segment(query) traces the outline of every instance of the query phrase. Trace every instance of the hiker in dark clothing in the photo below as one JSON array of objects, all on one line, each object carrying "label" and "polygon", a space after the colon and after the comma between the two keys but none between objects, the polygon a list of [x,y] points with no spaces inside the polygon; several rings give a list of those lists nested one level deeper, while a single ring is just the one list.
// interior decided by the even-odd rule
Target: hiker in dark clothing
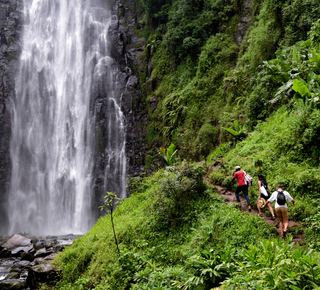
[{"label": "hiker in dark clothing", "polygon": [[[263,217],[262,216],[261,207],[266,204],[267,201],[270,197],[270,188],[265,178],[262,174],[258,174],[258,178],[259,196],[257,202],[257,207],[259,212],[259,216]],[[268,203],[268,206],[270,211],[272,215],[272,220],[275,220],[274,212],[270,203]]]},{"label": "hiker in dark clothing", "polygon": [[239,193],[242,191],[246,199],[248,207],[248,211],[251,211],[250,201],[248,195],[248,187],[246,184],[244,177],[246,173],[245,172],[241,170],[240,166],[236,166],[235,168],[235,172],[233,174],[232,180],[234,180],[236,178],[238,182],[238,184],[236,188],[235,193],[236,198],[240,208],[241,206],[241,202],[239,197]]}]

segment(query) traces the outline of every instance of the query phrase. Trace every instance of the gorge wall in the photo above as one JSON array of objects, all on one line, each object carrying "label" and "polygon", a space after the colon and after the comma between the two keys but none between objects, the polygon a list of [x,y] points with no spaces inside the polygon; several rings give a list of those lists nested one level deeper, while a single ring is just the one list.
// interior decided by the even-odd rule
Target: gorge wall
[{"label": "gorge wall", "polygon": [[[110,27],[108,37],[112,39],[111,50],[111,55],[116,61],[118,67],[116,79],[119,92],[121,96],[121,110],[125,117],[126,137],[126,167],[128,177],[138,175],[144,171],[144,152],[146,147],[145,136],[146,126],[148,121],[147,104],[142,101],[142,94],[139,74],[147,69],[143,64],[141,57],[145,41],[143,37],[138,36],[136,31],[141,28],[139,22],[140,16],[139,9],[134,1],[128,0],[124,2],[116,1],[112,3],[113,20]],[[10,153],[10,145],[12,118],[12,100],[15,96],[15,80],[17,72],[19,56],[21,51],[20,40],[23,20],[22,5],[22,0],[0,0],[0,122],[0,218],[1,222],[0,229],[0,234],[6,234],[8,226],[8,192],[10,185],[11,166]],[[91,209],[95,219],[100,215],[98,208],[101,203],[105,194],[104,190],[105,169],[108,162],[108,157],[106,153],[106,146],[113,141],[108,139],[108,103],[104,94],[97,88],[92,95],[90,110],[95,113],[95,125],[96,147],[93,173],[94,179],[93,184]],[[115,192],[118,188],[116,179],[111,186]]]},{"label": "gorge wall", "polygon": [[22,17],[21,10],[22,1],[12,0],[1,0],[0,3],[0,137],[0,217],[1,223],[0,230],[0,234],[4,233],[6,229],[8,221],[7,210],[7,202],[11,169],[10,160],[10,148],[11,126],[11,100],[13,99],[15,92],[15,77],[17,70],[17,62],[21,48],[19,42],[21,30]]}]

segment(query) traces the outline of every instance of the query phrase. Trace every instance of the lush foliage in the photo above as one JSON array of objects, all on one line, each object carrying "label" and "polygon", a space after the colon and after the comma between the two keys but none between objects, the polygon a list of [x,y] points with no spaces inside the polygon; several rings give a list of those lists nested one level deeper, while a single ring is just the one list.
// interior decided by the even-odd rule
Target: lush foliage
[{"label": "lush foliage", "polygon": [[234,137],[234,142],[232,143],[235,143],[244,139],[247,137],[247,132],[246,134],[245,126],[243,126],[239,125],[237,120],[235,120],[234,123],[234,128],[236,129],[228,128],[222,128],[224,129],[230,134]]},{"label": "lush foliage", "polygon": [[[235,120],[239,120],[239,126],[249,119],[248,125],[255,126],[259,120],[263,120],[280,107],[293,99],[296,89],[301,92],[296,94],[296,98],[317,98],[318,83],[317,68],[319,48],[319,24],[313,26],[309,42],[298,42],[306,39],[313,23],[320,18],[320,9],[316,0],[306,0],[298,1],[286,0],[282,1],[268,0],[253,1],[245,6],[242,1],[232,0],[192,1],[174,0],[154,4],[156,11],[148,13],[148,1],[144,1],[146,9],[151,20],[160,15],[165,15],[165,22],[152,24],[154,31],[147,42],[151,45],[157,41],[157,47],[148,56],[152,61],[152,79],[157,85],[156,89],[147,93],[148,98],[154,98],[158,101],[157,109],[150,114],[154,130],[152,138],[157,139],[167,147],[172,141],[176,144],[181,157],[195,160],[204,158],[220,143],[229,140],[229,134],[220,128],[231,128]],[[240,20],[244,18],[252,20],[247,27]],[[236,41],[234,36],[236,32],[238,37]]]},{"label": "lush foliage", "polygon": [[[235,252],[277,234],[274,229],[258,217],[242,213],[238,209],[227,205],[210,189],[205,188],[202,181],[203,167],[199,165],[193,166],[183,164],[177,167],[170,167],[140,181],[140,186],[136,186],[136,191],[122,205],[118,206],[114,214],[114,224],[118,239],[121,256],[118,256],[111,227],[110,217],[106,216],[100,219],[92,230],[84,236],[76,240],[74,244],[57,257],[55,262],[63,271],[63,277],[55,288],[60,289],[173,289],[182,284],[190,285],[191,289],[207,289],[208,285],[217,285],[226,278],[233,275],[235,264],[238,256]],[[169,187],[172,193],[166,193]],[[207,267],[213,269],[208,272]],[[167,222],[166,216],[170,217]]]},{"label": "lush foliage", "polygon": [[160,156],[162,157],[166,164],[166,165],[170,165],[169,166],[173,164],[177,161],[177,153],[176,146],[173,144],[172,144],[166,149],[163,147],[160,148],[159,151]]},{"label": "lush foliage", "polygon": [[[56,289],[191,289],[206,290],[223,284],[226,289],[288,289],[312,289],[316,285],[320,285],[319,276],[320,266],[319,253],[310,251],[307,247],[303,248],[290,242],[291,236],[285,241],[277,238],[278,232],[259,217],[241,212],[235,207],[227,205],[209,188],[205,188],[202,181],[203,169],[201,165],[183,165],[168,168],[140,181],[130,198],[126,199],[122,205],[118,206],[114,214],[114,223],[118,237],[121,256],[117,255],[109,215],[101,218],[90,232],[75,241],[75,243],[58,256],[54,263],[63,270],[62,280],[56,285]],[[316,227],[316,216],[309,223]]]},{"label": "lush foliage", "polygon": [[236,273],[233,277],[228,279],[223,283],[226,289],[255,289],[259,290],[266,289],[313,289],[318,288],[320,281],[319,253],[315,253],[311,250],[307,250],[307,248],[302,248],[298,245],[295,250],[294,243],[284,244],[275,239],[261,243],[256,245],[252,245],[240,252],[238,258],[242,262],[235,263]]},{"label": "lush foliage", "polygon": [[320,25],[318,21],[312,28],[309,39],[305,41],[296,43],[293,47],[286,47],[276,52],[276,59],[265,61],[260,65],[259,69],[252,81],[253,90],[246,102],[248,106],[248,116],[255,125],[257,120],[264,120],[272,112],[280,106],[300,99],[306,101],[318,103],[319,97],[319,90],[320,56],[320,52],[318,39],[320,34]]}]

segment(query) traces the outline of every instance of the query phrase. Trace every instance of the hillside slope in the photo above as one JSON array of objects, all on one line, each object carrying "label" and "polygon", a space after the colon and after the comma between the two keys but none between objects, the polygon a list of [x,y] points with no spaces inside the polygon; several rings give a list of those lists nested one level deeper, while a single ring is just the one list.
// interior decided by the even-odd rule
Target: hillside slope
[{"label": "hillside slope", "polygon": [[[317,1],[311,0],[296,1],[288,0],[281,1],[267,0],[238,1],[234,0],[192,1],[177,0],[173,1],[143,0],[146,15],[144,19],[145,31],[149,31],[146,48],[144,53],[145,65],[149,64],[150,77],[141,74],[141,83],[146,82],[144,89],[146,100],[150,102],[149,116],[150,120],[147,131],[147,139],[150,149],[146,162],[148,168],[157,155],[154,148],[157,143],[167,146],[172,142],[178,146],[181,157],[196,160],[202,160],[218,145],[227,141],[229,137],[223,127],[230,128],[237,119],[242,126],[246,121],[247,129],[253,130],[258,121],[263,121],[284,104],[291,105],[294,93],[288,81],[296,78],[300,69],[305,70],[303,66],[296,67],[290,64],[290,55],[295,44],[307,39],[313,23],[320,19],[320,9]],[[291,71],[282,72],[279,68],[279,64],[265,63],[277,56],[284,61],[283,69],[289,64]],[[318,50],[318,36],[313,39],[312,47]],[[308,73],[304,72],[301,77],[306,81]],[[315,34],[320,33],[315,29]]]},{"label": "hillside slope", "polygon": [[57,289],[211,289],[222,284],[225,289],[249,289],[287,289],[291,285],[297,287],[291,289],[312,289],[316,285],[320,285],[320,257],[318,252],[312,252],[290,243],[290,238],[281,241],[275,228],[259,217],[240,211],[235,206],[226,204],[210,185],[206,190],[202,180],[204,166],[198,164],[192,165],[184,163],[161,170],[155,174],[135,184],[132,196],[124,201],[117,209],[114,217],[115,229],[120,250],[120,256],[118,257],[109,215],[101,218],[90,232],[80,238],[56,258],[55,263],[63,272],[62,280],[55,286],[46,287]]}]

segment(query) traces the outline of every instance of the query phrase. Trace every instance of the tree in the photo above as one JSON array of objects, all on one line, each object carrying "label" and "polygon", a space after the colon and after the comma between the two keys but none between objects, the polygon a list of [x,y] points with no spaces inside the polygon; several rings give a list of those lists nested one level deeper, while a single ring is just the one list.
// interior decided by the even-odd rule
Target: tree
[{"label": "tree", "polygon": [[110,213],[110,217],[113,231],[115,242],[117,249],[119,257],[120,257],[120,252],[119,248],[116,234],[114,225],[113,214],[114,211],[117,206],[118,205],[122,203],[122,199],[117,197],[117,196],[115,193],[111,192],[107,192],[107,194],[104,198],[105,200],[104,205],[103,205],[99,207],[101,210],[102,212],[105,208],[105,207],[107,208],[109,213]]}]

